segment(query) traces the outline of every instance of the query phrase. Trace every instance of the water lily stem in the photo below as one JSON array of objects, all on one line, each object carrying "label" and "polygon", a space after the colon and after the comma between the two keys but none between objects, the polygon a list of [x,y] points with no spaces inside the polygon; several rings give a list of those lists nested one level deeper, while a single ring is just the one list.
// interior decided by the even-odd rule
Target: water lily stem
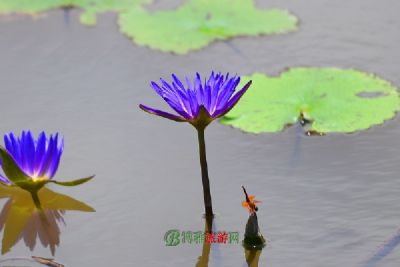
[{"label": "water lily stem", "polygon": [[42,211],[42,209],[40,201],[38,196],[38,192],[36,191],[32,192],[31,191],[31,195],[34,203],[37,209],[40,209],[38,210]]},{"label": "water lily stem", "polygon": [[199,149],[202,178],[203,192],[204,198],[205,212],[205,216],[208,217],[213,217],[212,202],[211,197],[209,180],[207,163],[206,156],[206,150],[204,134],[204,129],[206,128],[200,127],[197,128],[198,135]]}]

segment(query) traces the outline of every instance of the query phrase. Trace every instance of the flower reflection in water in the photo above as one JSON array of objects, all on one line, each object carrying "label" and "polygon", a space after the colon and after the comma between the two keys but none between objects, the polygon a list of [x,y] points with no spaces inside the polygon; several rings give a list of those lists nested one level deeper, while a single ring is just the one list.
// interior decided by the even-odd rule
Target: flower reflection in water
[{"label": "flower reflection in water", "polygon": [[251,249],[245,248],[245,256],[246,262],[248,267],[258,267],[259,259],[262,250],[260,249]]},{"label": "flower reflection in water", "polygon": [[[209,262],[210,254],[215,252],[216,247],[217,248],[216,244],[212,244],[208,242],[204,242],[203,245],[202,250],[202,254],[198,259],[196,264],[195,267],[207,267],[209,266]],[[247,248],[245,247],[244,246],[245,258],[246,263],[244,263],[243,267],[247,266],[250,267],[258,267],[259,260],[262,250],[262,249]],[[215,225],[214,218],[212,217],[205,217],[205,222],[204,233],[210,233]]]},{"label": "flower reflection in water", "polygon": [[32,252],[36,244],[38,238],[44,247],[49,247],[52,254],[54,255],[56,247],[60,245],[60,223],[65,224],[63,217],[66,210],[73,210],[85,212],[95,212],[93,208],[84,203],[65,195],[53,191],[47,188],[43,188],[39,192],[39,197],[42,207],[42,212],[37,208],[32,200],[30,193],[27,191],[15,186],[9,186],[0,184],[0,199],[8,199],[4,205],[0,215],[0,231],[3,230],[3,235],[1,251],[2,254],[9,252],[12,247],[19,241],[23,239],[25,244],[29,247]]},{"label": "flower reflection in water", "polygon": [[[202,251],[202,255],[199,257],[197,262],[195,266],[198,267],[208,267],[209,258],[211,247],[211,243],[207,242],[204,242],[203,245]],[[205,216],[205,225],[204,234],[212,232],[213,221],[213,217],[211,217]]]}]

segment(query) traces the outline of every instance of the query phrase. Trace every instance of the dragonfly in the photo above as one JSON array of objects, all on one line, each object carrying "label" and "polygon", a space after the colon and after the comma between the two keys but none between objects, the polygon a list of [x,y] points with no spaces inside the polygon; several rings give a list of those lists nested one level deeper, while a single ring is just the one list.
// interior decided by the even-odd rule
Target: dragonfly
[{"label": "dragonfly", "polygon": [[244,186],[242,186],[242,188],[244,192],[246,199],[246,200],[242,202],[242,206],[248,209],[250,213],[251,214],[255,214],[258,210],[258,206],[257,208],[256,204],[262,202],[255,199],[255,195],[248,195]]}]

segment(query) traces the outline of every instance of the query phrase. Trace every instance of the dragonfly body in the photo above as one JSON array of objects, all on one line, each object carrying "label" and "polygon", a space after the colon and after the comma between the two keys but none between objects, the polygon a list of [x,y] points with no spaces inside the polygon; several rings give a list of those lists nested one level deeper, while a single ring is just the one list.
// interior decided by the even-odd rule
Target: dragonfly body
[{"label": "dragonfly body", "polygon": [[247,208],[249,210],[250,214],[253,214],[258,211],[258,207],[255,205],[261,201],[255,200],[255,195],[248,195],[246,190],[243,185],[242,188],[244,192],[246,199],[246,200],[242,202],[242,206]]}]

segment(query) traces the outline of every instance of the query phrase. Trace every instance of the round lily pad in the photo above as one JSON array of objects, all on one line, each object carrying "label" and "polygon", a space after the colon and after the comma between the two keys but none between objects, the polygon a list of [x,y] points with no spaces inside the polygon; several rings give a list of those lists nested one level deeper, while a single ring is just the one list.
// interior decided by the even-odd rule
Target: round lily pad
[{"label": "round lily pad", "polygon": [[184,54],[192,50],[203,48],[213,41],[220,39],[226,39],[237,36],[256,36],[262,34],[271,34],[282,33],[295,30],[297,27],[297,18],[290,14],[285,10],[278,9],[264,10],[257,9],[254,5],[253,0],[192,0],[175,10],[166,10],[154,12],[150,12],[142,8],[136,8],[120,14],[119,21],[121,31],[134,40],[137,44],[167,52],[173,52],[179,54]]},{"label": "round lily pad", "polygon": [[396,88],[388,82],[374,75],[351,69],[323,68],[292,68],[276,77],[256,73],[249,77],[243,77],[242,81],[253,80],[252,86],[233,109],[219,121],[223,124],[229,125],[251,133],[274,132],[282,131],[286,126],[295,124],[301,117],[310,122],[310,130],[320,133],[337,132],[349,133],[369,128],[374,125],[380,124],[389,119],[393,118],[400,107],[400,101],[399,94]]},{"label": "round lily pad", "polygon": [[47,11],[54,8],[75,7],[83,9],[80,19],[81,23],[87,25],[96,25],[96,14],[111,11],[122,12],[128,9],[132,9],[142,4],[151,2],[153,0],[0,0],[0,13],[15,13],[34,14]]}]

